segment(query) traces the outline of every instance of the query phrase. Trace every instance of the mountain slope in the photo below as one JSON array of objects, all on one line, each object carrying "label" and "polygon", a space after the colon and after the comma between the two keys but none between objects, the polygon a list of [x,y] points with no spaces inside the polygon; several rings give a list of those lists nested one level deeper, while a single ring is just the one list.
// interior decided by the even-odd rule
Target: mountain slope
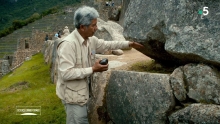
[{"label": "mountain slope", "polygon": [[73,4],[77,2],[79,2],[82,0],[1,0],[0,3],[1,7],[0,5],[0,30],[2,30],[7,27],[11,26],[13,20],[22,20],[26,19],[35,13],[39,13],[39,14],[46,10],[55,6],[60,7]]}]

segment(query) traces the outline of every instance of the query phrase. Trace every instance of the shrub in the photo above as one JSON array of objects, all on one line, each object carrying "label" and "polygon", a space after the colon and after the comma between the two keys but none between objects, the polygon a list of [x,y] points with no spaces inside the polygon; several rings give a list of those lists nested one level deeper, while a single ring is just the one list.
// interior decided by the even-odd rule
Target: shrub
[{"label": "shrub", "polygon": [[41,16],[45,16],[51,14],[53,14],[59,12],[59,8],[57,7],[53,7],[45,11],[40,14],[39,13],[35,13],[27,19],[23,20],[14,20],[12,23],[12,27],[6,28],[0,32],[0,38],[6,36],[11,33],[15,30],[22,28],[22,27],[27,25],[28,24],[33,22],[41,18]]},{"label": "shrub", "polygon": [[12,27],[6,28],[0,32],[0,37],[3,37],[13,32],[14,30],[15,29],[11,26]]},{"label": "shrub", "polygon": [[44,16],[51,14],[57,13],[59,11],[58,7],[55,7],[51,8],[49,10],[43,11],[41,15]]},{"label": "shrub", "polygon": [[36,20],[40,19],[41,17],[39,13],[34,13],[32,16],[25,20],[27,24],[30,23],[34,22]]},{"label": "shrub", "polygon": [[14,29],[15,30],[21,28],[26,25],[27,25],[26,21],[20,20],[14,20],[12,24],[12,25]]}]

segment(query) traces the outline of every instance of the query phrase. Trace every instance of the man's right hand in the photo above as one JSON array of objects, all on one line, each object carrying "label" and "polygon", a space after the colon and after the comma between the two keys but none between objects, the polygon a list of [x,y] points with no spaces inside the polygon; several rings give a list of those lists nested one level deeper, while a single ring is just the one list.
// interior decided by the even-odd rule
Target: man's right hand
[{"label": "man's right hand", "polygon": [[106,65],[101,65],[99,62],[102,60],[97,60],[99,61],[96,61],[92,68],[93,70],[93,72],[98,72],[107,71],[108,69],[108,64]]}]

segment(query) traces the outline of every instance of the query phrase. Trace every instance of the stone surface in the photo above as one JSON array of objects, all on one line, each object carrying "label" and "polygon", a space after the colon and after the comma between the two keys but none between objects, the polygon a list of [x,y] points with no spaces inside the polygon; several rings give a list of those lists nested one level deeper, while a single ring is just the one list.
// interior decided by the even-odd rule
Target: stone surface
[{"label": "stone surface", "polygon": [[57,45],[63,40],[60,39],[58,39],[54,41],[54,44],[52,50],[53,48],[52,53],[51,68],[51,78],[52,82],[54,82],[56,84],[58,77],[58,67],[57,69],[58,65],[57,52]]},{"label": "stone surface", "polygon": [[220,122],[220,106],[218,105],[211,105],[197,104],[193,104],[189,106],[172,114],[169,116],[169,120],[170,124],[219,124]]},{"label": "stone surface", "polygon": [[117,61],[116,61],[112,60],[114,61],[110,61],[108,62],[109,66],[109,70],[110,69],[122,66],[123,65],[127,64],[128,63]]},{"label": "stone surface", "polygon": [[174,70],[170,77],[170,82],[176,98],[180,101],[188,100],[187,99],[187,97],[192,99],[198,102],[205,103],[209,103],[220,104],[220,79],[219,75],[220,73],[217,68],[206,66],[208,65],[200,64],[188,64],[184,66],[182,66]]},{"label": "stone surface", "polygon": [[123,27],[124,23],[125,13],[127,9],[130,2],[130,0],[123,0],[122,5],[122,6],[119,19],[119,23],[123,28],[124,26]]},{"label": "stone surface", "polygon": [[116,8],[121,7],[122,3],[123,0],[114,0],[114,6],[106,6],[106,2],[108,1],[104,0],[95,0],[95,1],[93,0],[93,5],[91,4],[86,4],[90,6],[91,6],[91,5],[95,7],[99,13],[101,19],[107,21],[109,18],[109,12],[110,12],[112,8],[116,7],[118,7]]},{"label": "stone surface", "polygon": [[136,72],[118,71],[113,71],[109,81],[106,99],[107,101],[107,110],[112,121],[117,124],[124,124],[128,123],[133,124],[140,124],[144,123],[149,124],[153,123],[158,124],[164,124],[167,120],[166,113],[170,111],[174,107],[175,103],[173,94],[169,82],[169,75],[165,74],[147,73]]},{"label": "stone surface", "polygon": [[95,36],[101,39],[103,39],[109,41],[113,40],[112,36],[111,35],[108,31],[108,30],[103,26],[107,23],[101,19],[98,19],[97,25],[98,27],[98,29],[94,35]]},{"label": "stone surface", "polygon": [[49,40],[45,42],[44,47],[43,45],[44,49],[43,47],[44,50],[45,51],[42,51],[44,55],[44,57],[46,64],[51,64],[52,60],[52,56],[54,45],[54,40]]},{"label": "stone surface", "polygon": [[[220,66],[220,54],[219,56],[220,50],[220,40],[219,42],[220,34],[220,23],[219,26],[214,24],[217,22],[211,20],[205,19],[207,20],[202,23],[208,23],[205,25],[206,24],[201,24],[201,26],[197,25],[196,27],[191,26],[187,26],[179,27],[176,25],[171,25],[170,28],[173,32],[177,34],[178,35],[172,37],[166,42],[165,47],[166,51],[167,51],[174,56],[179,59],[183,60],[187,60],[190,62],[203,62],[215,65]],[[220,18],[216,20],[220,20]]]},{"label": "stone surface", "polygon": [[5,75],[10,72],[10,65],[8,60],[1,60],[0,65],[0,73],[3,75]]},{"label": "stone surface", "polygon": [[[124,35],[127,39],[131,39],[135,41],[139,42],[145,45],[146,49],[144,50],[140,50],[141,52],[150,57],[162,61],[166,61],[179,63],[196,62],[203,62],[220,66],[220,22],[219,24],[220,18],[219,14],[220,8],[219,1],[211,1],[207,0],[199,1],[177,0],[171,0],[167,1],[159,0],[137,0],[135,1],[130,1],[127,10],[125,14],[124,23]],[[206,5],[208,8],[209,14],[201,19],[201,15],[198,14],[198,10],[202,10]]]},{"label": "stone surface", "polygon": [[45,63],[50,65],[50,69],[51,81],[56,84],[58,76],[57,73],[57,67],[58,65],[57,60],[58,62],[57,57],[57,46],[62,40],[63,39],[67,36],[64,35],[60,38],[58,38],[54,40],[50,40],[46,41],[44,45],[43,46],[42,52],[44,55],[44,57]]},{"label": "stone surface", "polygon": [[118,21],[119,21],[120,11],[118,7],[116,5],[115,7],[111,7],[111,8],[108,14],[109,16],[109,20]]},{"label": "stone surface", "polygon": [[[99,18],[98,17],[98,21],[97,23],[98,29],[95,34],[95,36],[99,38],[100,39],[104,39],[106,41],[125,41],[125,39],[123,35],[122,36],[123,30],[123,29],[120,25],[115,22],[111,21],[108,21],[106,22]],[[123,53],[124,52],[119,49],[117,50],[115,50],[114,53],[116,55],[122,55]],[[104,54],[107,55],[112,53],[112,50],[108,51],[106,51],[100,54]],[[130,49],[129,47],[128,49]]]},{"label": "stone surface", "polygon": [[114,1],[114,6],[119,6],[123,4],[121,3],[125,0],[111,0]]},{"label": "stone surface", "polygon": [[13,57],[15,56],[9,55],[8,56],[4,56],[3,60],[4,58],[4,60],[8,60],[11,67],[13,61]]},{"label": "stone surface", "polygon": [[[120,66],[120,63],[124,63],[120,68],[119,66],[120,70],[129,70],[129,67],[132,67],[130,66],[138,62],[147,61],[152,62],[152,59],[148,57],[143,54],[132,48],[131,50],[123,50],[124,54],[119,56],[113,55],[108,55],[96,54],[96,58],[99,59],[107,58],[109,60],[109,64],[112,61],[118,61],[113,64],[117,66],[118,62]],[[110,64],[109,66],[111,66]],[[117,68],[118,70],[118,67]]]},{"label": "stone surface", "polygon": [[220,104],[220,82],[219,71],[216,69],[203,64],[189,64],[185,65],[183,69],[184,69],[185,80],[188,87],[187,88],[188,91],[187,94],[189,97],[197,101],[198,102],[200,102]]},{"label": "stone surface", "polygon": [[183,101],[186,100],[187,95],[186,86],[184,80],[184,76],[183,67],[178,67],[180,68],[176,68],[170,76],[170,80],[171,86],[173,90],[173,92],[175,96],[179,101]]},{"label": "stone surface", "polygon": [[59,38],[55,40],[49,40],[44,43],[43,47],[42,52],[44,56],[45,63],[50,65],[50,73],[51,81],[56,84],[57,78],[57,66],[56,57],[57,53],[56,51],[56,47],[58,43],[58,41],[59,43],[61,39]]},{"label": "stone surface", "polygon": [[122,55],[124,52],[120,49],[116,50],[112,50],[112,54],[117,55]]},{"label": "stone surface", "polygon": [[26,56],[25,61],[27,61],[31,60],[31,57],[27,57]]},{"label": "stone surface", "polygon": [[120,56],[110,55],[104,55],[98,54],[97,53],[96,58],[100,59],[104,58],[108,58],[109,62],[109,67],[108,71],[100,73],[95,73],[93,77],[92,91],[92,95],[89,102],[88,107],[88,114],[89,122],[92,124],[104,124],[108,123],[109,124],[113,124],[107,113],[106,100],[105,95],[106,97],[106,90],[105,88],[108,84],[110,75],[112,70],[118,70],[118,69],[122,70],[127,70],[129,66],[136,62],[140,61],[147,60],[151,61],[152,60],[141,53],[134,49],[130,49],[132,50],[126,51],[124,52],[126,53]]},{"label": "stone surface", "polygon": [[105,124],[109,121],[107,115],[105,97],[106,92],[105,90],[107,83],[108,85],[109,76],[111,72],[109,69],[108,71],[95,73],[93,76],[93,82],[91,87],[92,91],[92,93],[88,106],[88,113],[89,123],[94,124]]}]

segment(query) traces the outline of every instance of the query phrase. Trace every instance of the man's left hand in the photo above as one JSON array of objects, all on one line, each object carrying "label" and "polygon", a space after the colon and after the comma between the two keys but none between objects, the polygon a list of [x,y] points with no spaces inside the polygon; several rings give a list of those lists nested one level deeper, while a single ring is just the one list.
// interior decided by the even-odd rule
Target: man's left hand
[{"label": "man's left hand", "polygon": [[145,47],[143,45],[136,42],[129,42],[129,47],[135,48],[138,49],[143,49]]}]

